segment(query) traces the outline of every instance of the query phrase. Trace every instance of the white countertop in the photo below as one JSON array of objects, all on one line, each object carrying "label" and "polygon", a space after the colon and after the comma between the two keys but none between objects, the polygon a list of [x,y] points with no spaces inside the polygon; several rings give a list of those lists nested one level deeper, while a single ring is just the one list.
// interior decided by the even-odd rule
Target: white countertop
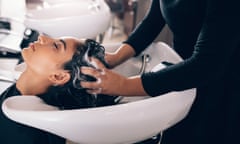
[{"label": "white countertop", "polygon": [[4,79],[7,79],[14,80],[19,73],[14,70],[15,67],[18,62],[18,60],[16,59],[0,58],[0,64],[1,62],[0,69],[0,93],[1,93],[13,83],[14,82],[9,82]]}]

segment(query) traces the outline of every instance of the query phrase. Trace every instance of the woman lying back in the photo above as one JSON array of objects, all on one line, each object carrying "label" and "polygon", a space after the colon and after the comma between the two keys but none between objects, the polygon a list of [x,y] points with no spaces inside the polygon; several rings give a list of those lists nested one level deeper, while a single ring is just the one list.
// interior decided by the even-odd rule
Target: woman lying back
[{"label": "woman lying back", "polygon": [[[92,95],[85,92],[85,89],[81,88],[79,83],[82,81],[94,81],[97,79],[81,74],[80,70],[81,66],[86,66],[95,67],[90,61],[90,57],[94,57],[106,64],[104,60],[104,49],[101,45],[94,41],[89,39],[81,39],[81,40],[71,37],[63,37],[59,39],[55,39],[41,35],[36,42],[32,43],[26,48],[22,49],[22,56],[27,67],[22,73],[19,78],[15,83],[2,93],[0,100],[1,105],[6,98],[19,95],[35,95],[40,97],[48,104],[56,106],[62,109],[67,109],[86,108],[90,107],[112,105],[117,103],[115,101],[116,97],[103,95]],[[2,131],[0,131],[0,143],[7,144],[23,143],[24,144],[65,144],[65,139],[49,133],[14,122],[6,117],[1,110],[0,117],[0,126]]]}]

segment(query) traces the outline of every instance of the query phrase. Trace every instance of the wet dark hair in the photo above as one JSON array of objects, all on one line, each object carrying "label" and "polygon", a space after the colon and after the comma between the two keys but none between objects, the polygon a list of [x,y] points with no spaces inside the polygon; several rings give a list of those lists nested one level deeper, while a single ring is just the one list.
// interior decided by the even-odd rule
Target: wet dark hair
[{"label": "wet dark hair", "polygon": [[101,95],[103,94],[97,95],[93,95],[86,92],[86,89],[82,88],[80,84],[81,81],[96,81],[96,79],[95,78],[81,73],[80,69],[82,66],[95,67],[91,63],[88,58],[90,57],[94,57],[101,61],[106,67],[108,65],[107,64],[104,59],[105,51],[104,47],[97,42],[93,40],[89,39],[86,39],[84,44],[78,44],[76,47],[76,51],[72,57],[72,59],[64,64],[64,69],[69,71],[71,78],[67,83],[62,86],[58,86],[50,87],[47,93],[44,94],[40,96],[47,104],[53,105],[58,107],[61,109],[66,109],[87,108],[92,107],[112,105],[117,103],[116,100],[116,96]]}]

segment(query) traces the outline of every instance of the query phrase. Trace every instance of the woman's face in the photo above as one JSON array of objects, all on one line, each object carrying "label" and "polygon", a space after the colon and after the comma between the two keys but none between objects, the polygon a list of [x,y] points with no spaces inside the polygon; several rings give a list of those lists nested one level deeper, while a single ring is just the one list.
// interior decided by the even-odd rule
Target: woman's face
[{"label": "woman's face", "polygon": [[58,70],[63,70],[63,64],[71,59],[73,55],[76,50],[76,46],[80,43],[84,43],[76,39],[68,37],[58,39],[54,39],[46,36],[39,36],[38,40],[33,43],[31,43],[28,47],[23,49],[22,52],[22,56],[24,60],[27,65],[28,69],[30,68],[33,71],[42,75],[46,74],[47,75],[48,75]]}]

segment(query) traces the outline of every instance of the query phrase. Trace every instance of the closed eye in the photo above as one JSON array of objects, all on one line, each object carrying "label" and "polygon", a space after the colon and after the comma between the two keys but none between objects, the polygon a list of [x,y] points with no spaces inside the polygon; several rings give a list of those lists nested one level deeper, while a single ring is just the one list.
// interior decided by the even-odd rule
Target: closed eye
[{"label": "closed eye", "polygon": [[55,41],[53,44],[56,49],[58,49],[58,46]]}]

